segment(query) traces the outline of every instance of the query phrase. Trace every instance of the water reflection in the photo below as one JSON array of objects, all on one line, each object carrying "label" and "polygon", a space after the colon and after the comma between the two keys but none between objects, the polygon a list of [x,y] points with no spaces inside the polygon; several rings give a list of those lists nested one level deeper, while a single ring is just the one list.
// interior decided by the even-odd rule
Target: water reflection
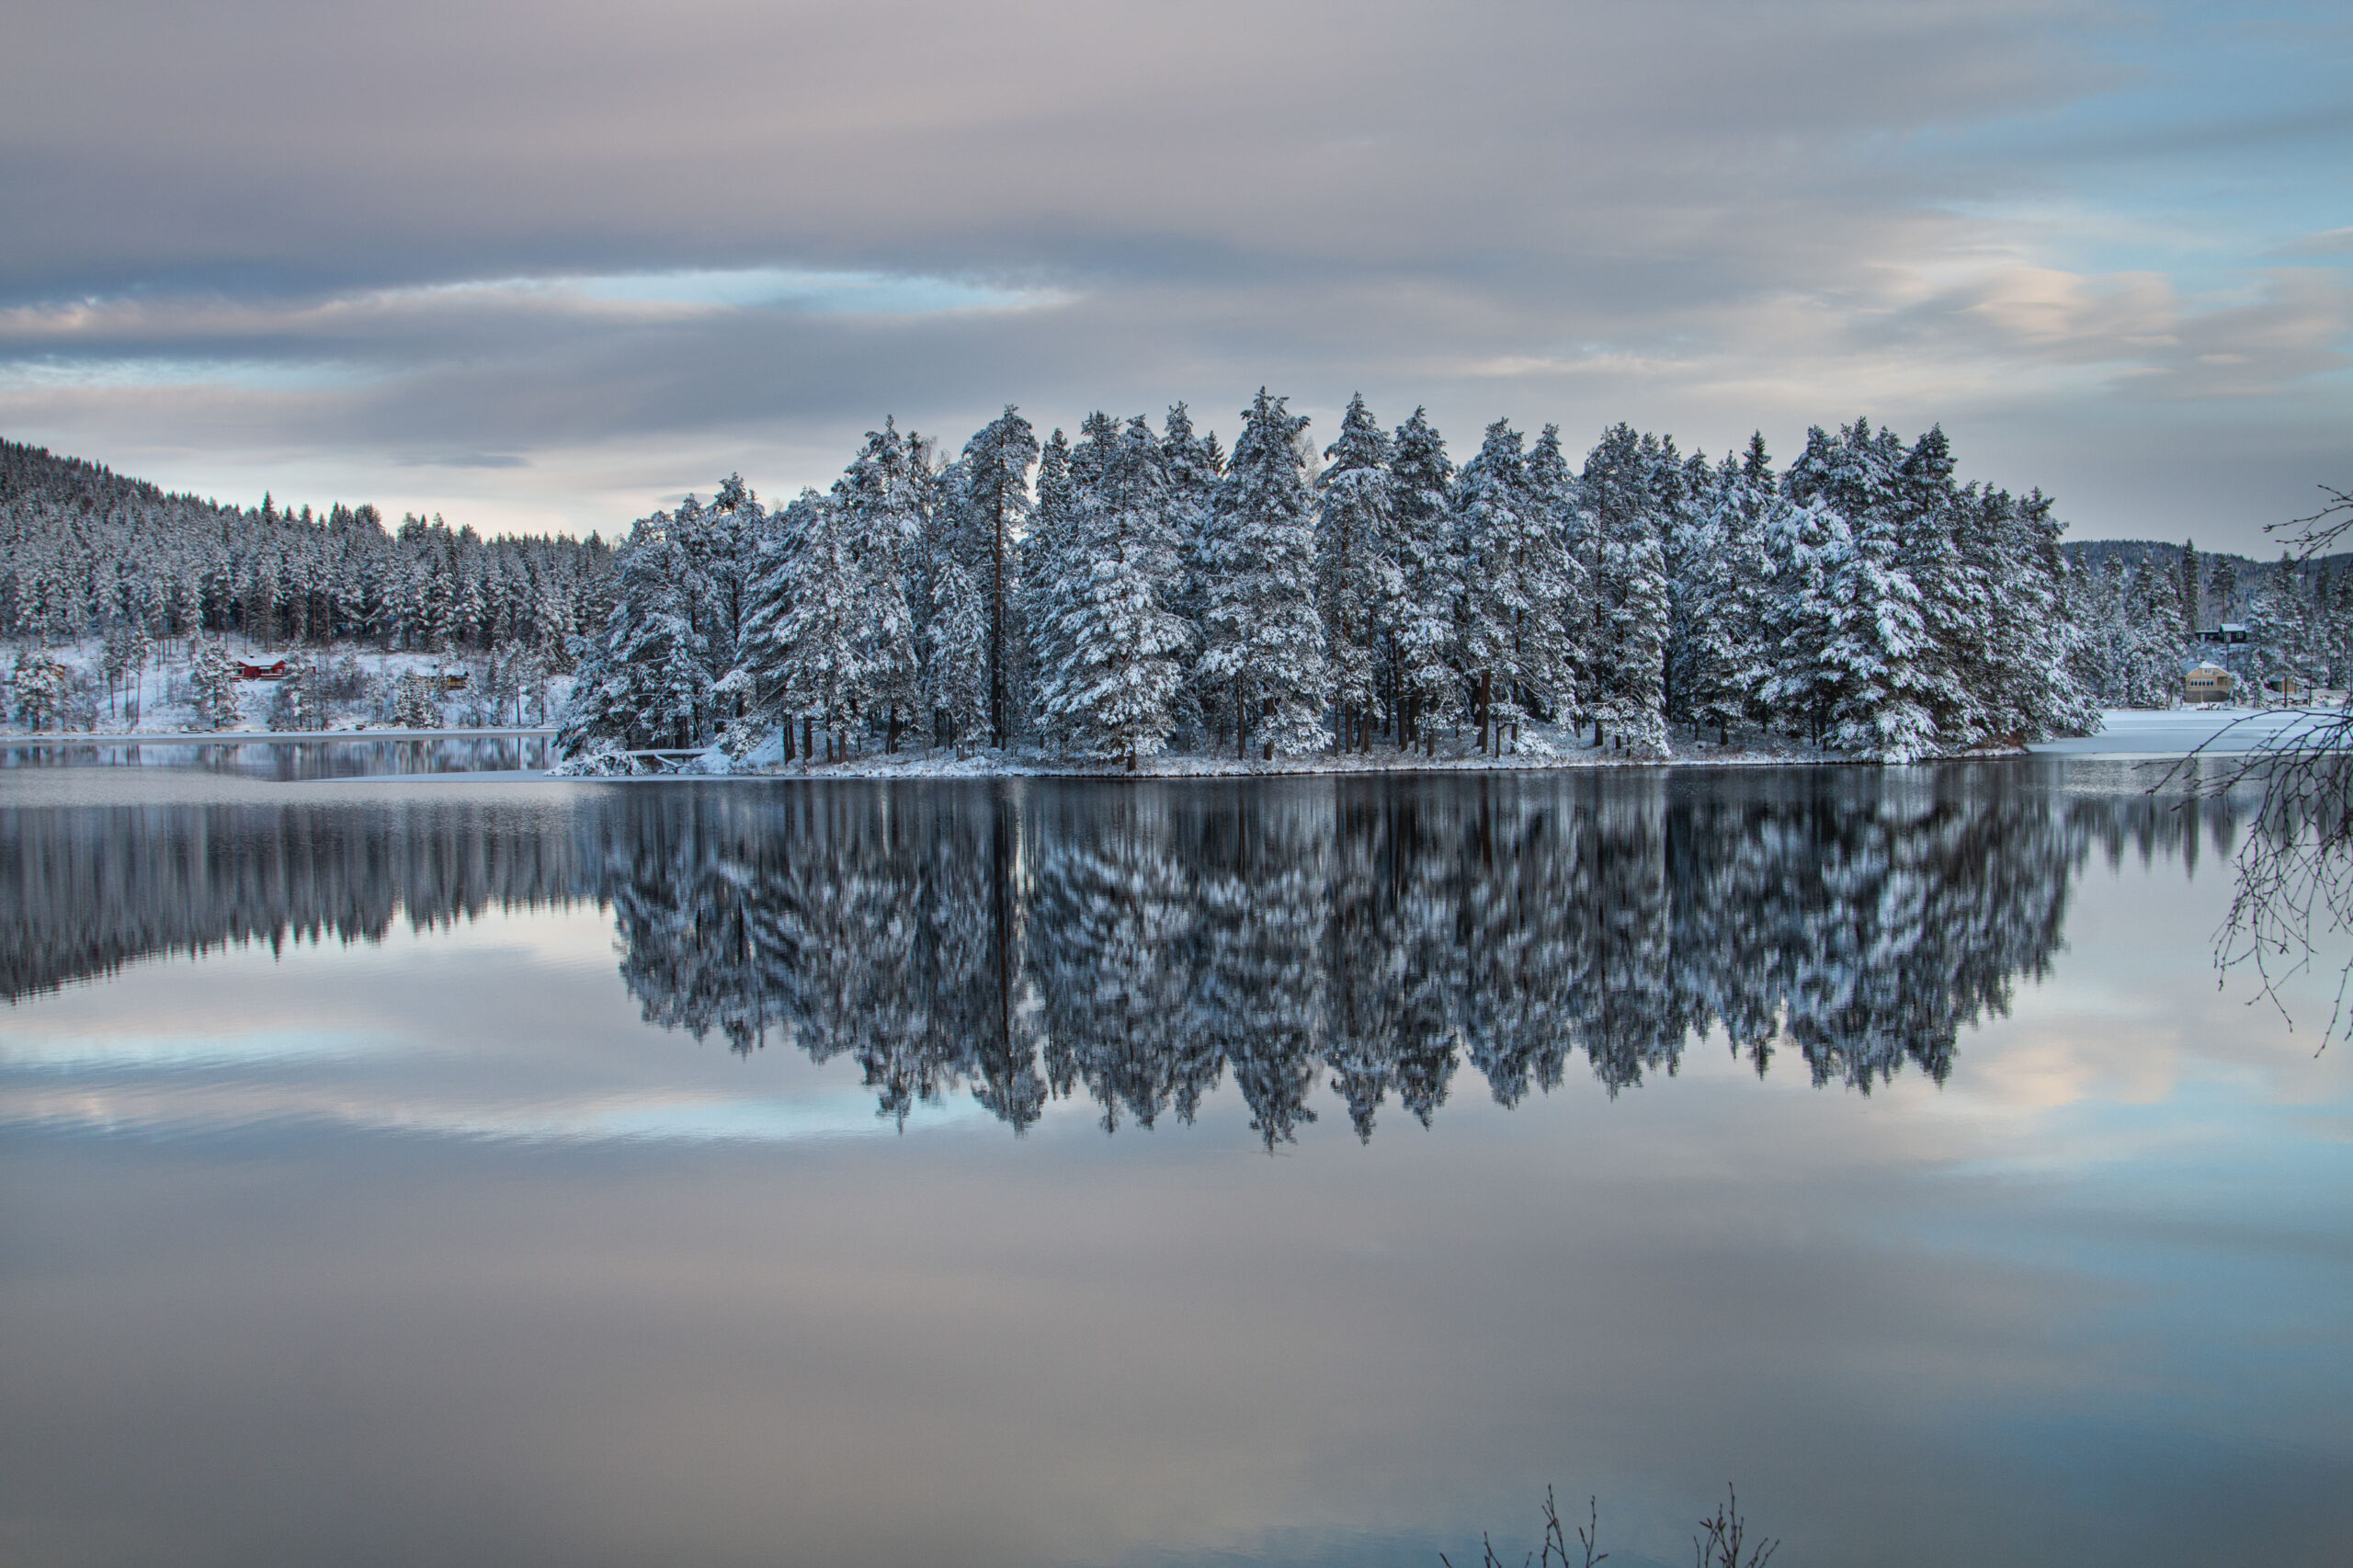
[{"label": "water reflection", "polygon": [[1612,1094],[1675,1072],[1685,1050],[1711,1034],[1766,1074],[1792,1052],[1815,1082],[1866,1091],[1908,1066],[1944,1081],[1965,1027],[2006,1011],[2018,980],[2042,978],[2063,941],[2070,886],[2091,853],[2184,860],[2233,843],[2233,806],[2210,801],[2195,814],[2132,790],[2070,790],[2054,768],[2009,765],[1927,770],[1574,775],[1267,783],[695,786],[588,789],[548,801],[461,799],[0,811],[0,983],[12,1001],[150,956],[254,941],[363,939],[500,908],[601,901],[614,914],[623,980],[649,1022],[747,1051],[771,1044],[856,1063],[885,1118],[965,1093],[1017,1131],[1058,1096],[1086,1096],[1106,1128],[1190,1119],[1229,1074],[1268,1147],[1315,1119],[1316,1086],[1327,1082],[1366,1139],[1390,1098],[1427,1126],[1468,1063],[1503,1105],[1562,1084],[1578,1057]]},{"label": "water reflection", "polygon": [[186,736],[24,738],[0,742],[0,770],[97,767],[202,771],[283,782],[437,775],[517,775],[543,771],[554,762],[552,733],[460,733],[372,739],[363,733],[326,740],[220,740],[195,733]]}]

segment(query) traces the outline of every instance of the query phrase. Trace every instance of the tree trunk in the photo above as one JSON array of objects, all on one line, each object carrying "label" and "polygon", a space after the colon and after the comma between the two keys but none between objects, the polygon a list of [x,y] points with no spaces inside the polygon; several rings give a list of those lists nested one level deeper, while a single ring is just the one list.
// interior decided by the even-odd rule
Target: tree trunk
[{"label": "tree trunk", "polygon": [[1006,739],[1006,690],[1004,674],[1004,652],[1006,527],[1004,513],[1003,477],[1000,470],[997,485],[993,534],[993,574],[990,665],[992,732],[995,744],[1002,750]]}]

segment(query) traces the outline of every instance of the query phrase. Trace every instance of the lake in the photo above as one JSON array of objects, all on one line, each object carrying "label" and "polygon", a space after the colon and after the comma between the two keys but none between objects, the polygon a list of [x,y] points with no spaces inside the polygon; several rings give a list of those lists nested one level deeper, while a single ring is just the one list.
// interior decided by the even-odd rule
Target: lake
[{"label": "lake", "polygon": [[1518,1563],[1546,1486],[1597,1504],[1613,1568],[1688,1562],[1694,1519],[1736,1483],[1743,1509],[1797,1565],[2337,1563],[2353,1523],[2353,1047],[2315,1051],[2334,971],[2288,988],[2292,1023],[2211,966],[2246,802],[2180,804],[2124,762],[2053,757],[1918,768],[1745,768],[1143,782],[332,782],[401,767],[196,765],[0,769],[0,1560],[40,1563],[1418,1565],[1477,1562],[1482,1529]]}]

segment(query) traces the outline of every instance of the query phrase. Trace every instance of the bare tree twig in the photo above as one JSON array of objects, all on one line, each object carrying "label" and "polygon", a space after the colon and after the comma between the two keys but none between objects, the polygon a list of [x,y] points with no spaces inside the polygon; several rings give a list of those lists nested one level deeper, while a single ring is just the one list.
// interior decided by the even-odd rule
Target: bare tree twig
[{"label": "bare tree twig", "polygon": [[[2289,710],[2289,719],[2237,753],[2222,753],[2221,744],[2256,714],[2234,720],[2166,770],[2153,790],[2186,785],[2185,809],[2244,788],[2261,788],[2250,832],[2236,854],[2233,900],[2213,942],[2219,981],[2234,969],[2250,969],[2256,977],[2259,999],[2268,1000],[2292,1029],[2281,987],[2311,968],[2321,943],[2353,932],[2353,710],[2311,707]],[[2353,494],[2323,485],[2327,504],[2312,515],[2268,527],[2308,559],[2341,540],[2353,528]],[[2323,1051],[2347,1021],[2347,1001],[2353,986],[2353,960],[2341,971],[2319,1049]],[[2217,758],[2225,765],[2210,773],[2207,763]]]}]

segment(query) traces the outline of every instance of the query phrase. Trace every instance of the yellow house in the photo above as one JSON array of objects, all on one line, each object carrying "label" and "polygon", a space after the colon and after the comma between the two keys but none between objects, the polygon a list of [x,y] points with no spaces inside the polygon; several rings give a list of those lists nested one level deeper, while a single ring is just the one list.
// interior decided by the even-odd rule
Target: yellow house
[{"label": "yellow house", "polygon": [[2234,696],[2236,678],[2226,669],[2211,662],[2200,662],[2186,671],[2184,678],[2184,700],[2190,703],[2205,703],[2227,701]]}]

